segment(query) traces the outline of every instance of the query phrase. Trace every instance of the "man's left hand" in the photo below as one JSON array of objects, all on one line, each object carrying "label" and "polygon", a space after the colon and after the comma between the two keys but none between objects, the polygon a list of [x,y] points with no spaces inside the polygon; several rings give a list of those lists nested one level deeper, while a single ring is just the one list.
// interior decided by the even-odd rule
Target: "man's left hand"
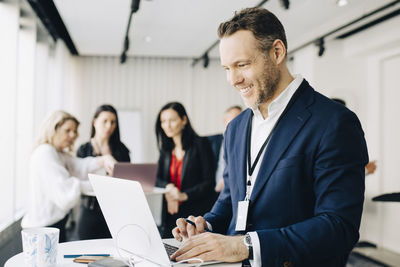
[{"label": "man's left hand", "polygon": [[249,254],[247,247],[246,247],[243,242],[244,235],[234,236],[228,236],[212,233],[203,233],[198,235],[192,236],[183,243],[179,250],[174,253],[171,257],[172,260],[180,261],[192,258],[199,258],[205,261],[214,261],[231,262],[239,262],[248,258]]}]

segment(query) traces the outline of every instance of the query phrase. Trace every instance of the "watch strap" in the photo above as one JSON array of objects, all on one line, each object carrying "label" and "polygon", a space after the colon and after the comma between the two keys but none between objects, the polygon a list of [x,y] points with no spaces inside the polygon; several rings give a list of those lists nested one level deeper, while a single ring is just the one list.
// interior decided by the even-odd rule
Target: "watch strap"
[{"label": "watch strap", "polygon": [[254,258],[253,251],[253,247],[251,246],[248,247],[249,253],[249,257],[248,258],[249,260],[253,260]]},{"label": "watch strap", "polygon": [[251,260],[255,259],[254,258],[253,252],[253,248],[251,240],[251,237],[249,233],[246,233],[244,239],[244,243],[248,249],[249,253],[248,259]]}]

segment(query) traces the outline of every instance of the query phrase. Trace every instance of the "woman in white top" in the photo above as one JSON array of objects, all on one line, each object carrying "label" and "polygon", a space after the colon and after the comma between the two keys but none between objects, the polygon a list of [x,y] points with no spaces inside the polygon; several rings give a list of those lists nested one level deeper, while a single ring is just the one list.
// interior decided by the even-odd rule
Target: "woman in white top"
[{"label": "woman in white top", "polygon": [[50,226],[60,228],[60,242],[65,241],[65,224],[68,218],[69,211],[79,202],[81,191],[90,190],[90,185],[87,179],[88,174],[104,167],[108,172],[112,172],[115,161],[113,157],[109,155],[98,157],[88,157],[83,159],[74,157],[69,154],[78,135],[77,129],[79,125],[79,121],[71,115],[63,111],[57,111],[46,119],[40,130],[40,133],[36,147],[31,155],[29,171],[29,192],[27,212],[22,220],[22,228]]}]

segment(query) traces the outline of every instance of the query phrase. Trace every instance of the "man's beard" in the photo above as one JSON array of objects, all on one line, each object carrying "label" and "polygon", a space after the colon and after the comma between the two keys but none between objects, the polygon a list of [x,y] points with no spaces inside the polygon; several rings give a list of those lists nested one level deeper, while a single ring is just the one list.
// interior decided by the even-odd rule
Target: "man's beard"
[{"label": "man's beard", "polygon": [[264,82],[261,84],[260,93],[256,102],[257,106],[261,104],[265,103],[271,99],[274,95],[278,89],[277,86],[280,79],[280,72],[278,68],[273,67],[269,67],[269,71],[264,72],[263,77],[264,75]]},{"label": "man's beard", "polygon": [[261,79],[260,89],[258,91],[258,95],[256,100],[252,107],[248,105],[248,106],[254,110],[258,110],[259,106],[265,103],[272,98],[277,90],[277,86],[281,76],[281,74],[278,68],[271,64],[273,63],[269,61],[268,59],[266,63],[267,67],[266,69],[263,73]]}]

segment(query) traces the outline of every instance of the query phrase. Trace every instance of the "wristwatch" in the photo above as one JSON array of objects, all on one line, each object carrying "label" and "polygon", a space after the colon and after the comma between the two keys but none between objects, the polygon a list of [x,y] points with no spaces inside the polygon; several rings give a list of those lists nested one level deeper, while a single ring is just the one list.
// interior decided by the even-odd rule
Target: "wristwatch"
[{"label": "wristwatch", "polygon": [[251,235],[250,237],[249,233],[246,233],[243,240],[244,244],[248,249],[249,253],[249,257],[248,258],[249,260],[253,260],[253,247],[251,239]]}]

